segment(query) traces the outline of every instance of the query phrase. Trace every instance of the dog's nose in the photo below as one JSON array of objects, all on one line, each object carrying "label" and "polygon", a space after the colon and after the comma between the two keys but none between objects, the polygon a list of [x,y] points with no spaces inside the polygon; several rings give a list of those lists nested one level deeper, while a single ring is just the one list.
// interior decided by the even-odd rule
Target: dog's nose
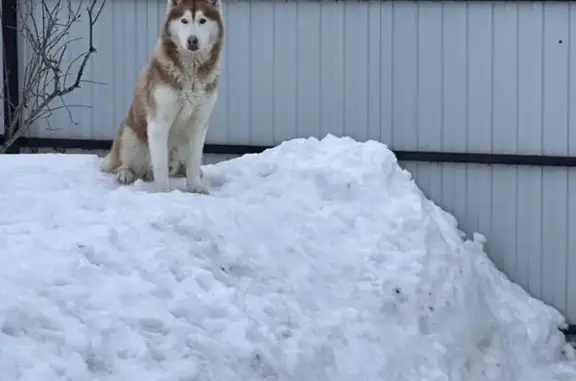
[{"label": "dog's nose", "polygon": [[195,36],[193,36],[188,39],[188,46],[189,50],[194,51],[198,50],[199,46],[199,41],[197,37]]}]

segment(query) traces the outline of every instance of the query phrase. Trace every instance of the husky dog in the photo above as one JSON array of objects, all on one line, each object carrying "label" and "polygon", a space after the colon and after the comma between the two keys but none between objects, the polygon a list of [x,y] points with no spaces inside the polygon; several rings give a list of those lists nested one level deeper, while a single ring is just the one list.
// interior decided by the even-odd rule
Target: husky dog
[{"label": "husky dog", "polygon": [[115,174],[119,184],[130,184],[139,179],[153,182],[155,192],[170,191],[169,177],[186,177],[186,187],[192,193],[209,194],[202,181],[201,162],[208,124],[217,98],[225,31],[222,8],[222,0],[168,0],[166,17],[155,46],[153,55],[140,75],[130,108],[114,139],[111,149],[101,162],[100,170]]}]

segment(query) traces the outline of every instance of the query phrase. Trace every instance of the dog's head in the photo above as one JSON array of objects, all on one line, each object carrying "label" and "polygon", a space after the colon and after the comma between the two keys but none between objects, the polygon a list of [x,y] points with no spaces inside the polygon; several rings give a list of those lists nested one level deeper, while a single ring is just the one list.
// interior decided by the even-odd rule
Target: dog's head
[{"label": "dog's head", "polygon": [[223,26],[221,14],[221,0],[168,0],[167,17],[165,27],[165,34],[178,48],[182,52],[193,53],[209,50],[222,38]]}]

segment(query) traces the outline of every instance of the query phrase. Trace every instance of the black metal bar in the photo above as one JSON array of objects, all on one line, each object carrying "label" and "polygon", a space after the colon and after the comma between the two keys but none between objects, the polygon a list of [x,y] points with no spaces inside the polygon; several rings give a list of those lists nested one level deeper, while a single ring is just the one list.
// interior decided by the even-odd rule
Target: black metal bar
[{"label": "black metal bar", "polygon": [[[500,165],[535,166],[576,167],[576,156],[527,155],[521,154],[472,153],[452,152],[418,151],[394,150],[397,160],[406,161],[441,163],[458,163]],[[44,148],[80,149],[93,150],[106,150],[110,148],[111,140],[71,139],[45,138],[30,138],[22,137],[17,141],[21,147]],[[204,153],[215,154],[241,155],[251,153],[259,153],[274,146],[235,145],[219,144],[205,144]]]},{"label": "black metal bar", "polygon": [[568,325],[567,329],[561,330],[566,336],[576,336],[576,325]]},{"label": "black metal bar", "polygon": [[564,167],[576,167],[576,156],[538,155],[516,154],[478,153],[443,152],[401,151],[394,151],[398,160],[403,161],[422,161],[439,163],[443,162],[452,163],[485,164],[513,165],[520,166],[541,166]]},{"label": "black metal bar", "polygon": [[[4,125],[5,133],[9,133],[8,128],[12,123],[15,114],[15,110],[19,102],[19,81],[18,44],[17,17],[17,6],[18,0],[2,0],[2,13],[1,17],[3,41],[3,47],[2,56],[4,65],[3,76],[4,120]],[[19,152],[18,142],[16,142],[8,149],[7,153],[15,153]],[[19,129],[19,121],[14,126],[13,133]]]}]

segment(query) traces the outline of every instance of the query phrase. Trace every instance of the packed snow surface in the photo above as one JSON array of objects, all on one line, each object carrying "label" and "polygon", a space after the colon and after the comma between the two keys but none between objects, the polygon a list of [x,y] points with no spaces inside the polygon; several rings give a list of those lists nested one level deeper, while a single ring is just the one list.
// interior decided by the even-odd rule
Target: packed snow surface
[{"label": "packed snow surface", "polygon": [[[426,198],[384,144],[328,136],[323,139],[296,139],[257,155],[249,155],[203,168],[211,196],[182,192],[150,193],[150,184],[139,182],[131,186],[118,187],[112,175],[98,172],[98,158],[91,155],[40,154],[0,156],[0,381],[240,381],[274,380],[307,381],[441,381],[531,381],[576,380],[573,353],[556,327],[565,322],[558,311],[533,298],[495,269],[483,251],[481,235],[464,242],[454,218]],[[174,187],[182,189],[182,179],[174,179]]]}]

